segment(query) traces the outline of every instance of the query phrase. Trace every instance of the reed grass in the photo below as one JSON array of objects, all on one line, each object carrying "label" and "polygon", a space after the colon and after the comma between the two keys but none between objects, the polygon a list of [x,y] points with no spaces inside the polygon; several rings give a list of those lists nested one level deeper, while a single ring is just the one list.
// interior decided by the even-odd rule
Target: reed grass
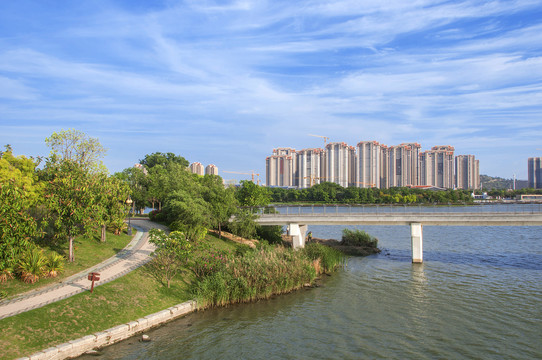
[{"label": "reed grass", "polygon": [[[204,308],[267,299],[272,296],[290,292],[312,284],[321,272],[330,272],[345,263],[345,257],[341,252],[319,244],[312,244],[304,250],[298,251],[280,246],[263,246],[255,250],[248,251],[243,254],[237,253],[226,253],[205,255],[200,258],[204,261],[209,261],[204,266],[200,263],[194,271],[198,271],[197,278],[192,287],[192,292],[200,308]],[[208,268],[212,266],[214,270],[209,270],[203,275],[200,268]]]},{"label": "reed grass", "polygon": [[344,253],[336,249],[323,245],[319,243],[310,243],[312,244],[307,244],[304,250],[305,253],[308,258],[314,261],[319,260],[319,264],[322,269],[322,273],[329,273],[336,270],[339,267],[344,265],[346,261],[346,257]]}]

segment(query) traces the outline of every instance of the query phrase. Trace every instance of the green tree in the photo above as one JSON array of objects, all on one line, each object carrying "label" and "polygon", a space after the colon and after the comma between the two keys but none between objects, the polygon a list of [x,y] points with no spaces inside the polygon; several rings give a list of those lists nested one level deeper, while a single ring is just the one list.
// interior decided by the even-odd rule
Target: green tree
[{"label": "green tree", "polygon": [[145,209],[149,196],[149,177],[142,169],[133,167],[132,168],[128,168],[119,173],[115,173],[114,177],[126,183],[129,187],[130,191],[130,195],[133,202],[132,206],[136,211],[140,211]]},{"label": "green tree", "polygon": [[216,228],[217,226],[219,233],[219,239],[221,236],[222,226],[227,224],[232,215],[236,212],[237,208],[237,201],[236,201],[234,189],[229,187],[227,189],[224,185],[221,177],[214,175],[205,175],[201,180],[203,187],[203,198],[208,203],[210,212],[210,225]]},{"label": "green tree", "polygon": [[172,229],[180,231],[184,233],[188,240],[193,241],[198,241],[204,237],[211,223],[211,219],[210,208],[208,204],[201,196],[197,196],[189,191],[185,190],[177,190],[169,196],[164,207],[166,215]]},{"label": "green tree", "polygon": [[241,237],[249,239],[254,237],[257,232],[258,225],[256,222],[257,215],[246,209],[240,209],[235,216],[234,220],[230,226],[234,234]]},{"label": "green tree", "polygon": [[36,171],[36,168],[39,164],[40,160],[35,160],[31,158],[28,158],[23,155],[18,156],[14,156],[10,145],[6,145],[5,147],[6,151],[0,152],[0,182],[10,181],[17,189],[24,189],[25,195],[25,199],[27,203],[25,207],[28,208],[36,204],[42,194],[43,184],[39,182]]},{"label": "green tree", "polygon": [[99,142],[97,138],[93,138],[80,131],[73,129],[59,131],[58,133],[54,132],[50,137],[45,139],[46,144],[51,148],[50,160],[54,162],[62,160],[68,160],[77,164],[82,168],[89,171],[104,171],[104,167],[100,159],[105,155],[106,150]]},{"label": "green tree", "polygon": [[54,237],[60,240],[67,239],[69,243],[69,253],[68,260],[72,263],[75,259],[73,243],[76,236],[84,234],[90,235],[96,224],[94,220],[96,199],[95,201],[95,191],[92,191],[94,177],[89,176],[88,172],[83,169],[80,164],[70,160],[66,160],[58,163],[48,163],[44,173],[47,182],[45,200],[46,198],[46,205],[49,210],[49,220],[52,221],[55,231]]},{"label": "green tree", "polygon": [[23,189],[15,185],[15,181],[0,181],[0,283],[12,276],[14,268],[22,253],[30,248],[32,238],[38,234],[35,220],[26,212],[26,206],[28,203],[28,195]]},{"label": "green tree", "polygon": [[236,196],[239,202],[240,206],[252,207],[265,206],[269,204],[271,200],[271,197],[268,189],[264,187],[255,184],[251,181],[245,180],[241,182],[241,187],[237,191]]},{"label": "green tree", "polygon": [[159,229],[151,229],[149,233],[150,235],[149,241],[157,247],[153,253],[154,257],[146,268],[162,283],[166,282],[168,288],[170,288],[170,282],[182,269],[191,255],[192,245],[186,236],[182,232],[176,231],[171,232],[169,235]]},{"label": "green tree", "polygon": [[189,162],[183,157],[170,152],[166,153],[156,152],[154,153],[145,155],[144,159],[140,160],[140,163],[145,166],[147,170],[149,170],[157,165],[161,165],[161,166],[165,167],[169,164],[174,163],[182,166],[183,167],[189,167]]},{"label": "green tree", "polygon": [[124,220],[127,214],[127,207],[126,200],[129,195],[129,188],[127,184],[115,177],[110,177],[102,173],[94,175],[97,178],[92,182],[93,188],[91,189],[94,193],[95,200],[94,209],[94,217],[97,223],[101,228],[101,241],[106,242],[106,230],[107,226],[111,226],[115,234],[118,235],[124,227]]}]

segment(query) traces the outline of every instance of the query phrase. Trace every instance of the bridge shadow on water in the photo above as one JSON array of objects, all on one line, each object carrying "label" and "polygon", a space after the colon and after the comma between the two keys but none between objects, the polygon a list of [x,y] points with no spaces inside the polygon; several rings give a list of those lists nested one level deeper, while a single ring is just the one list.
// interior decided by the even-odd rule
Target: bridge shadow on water
[{"label": "bridge shadow on water", "polygon": [[[436,262],[463,265],[488,266],[496,268],[504,268],[530,270],[542,270],[542,254],[524,253],[516,253],[502,254],[504,253],[488,254],[460,253],[433,251],[424,251],[423,258],[424,262]],[[386,258],[392,261],[407,262],[411,262],[412,259],[410,250],[387,249],[383,249],[381,254],[375,256],[381,258]]]}]

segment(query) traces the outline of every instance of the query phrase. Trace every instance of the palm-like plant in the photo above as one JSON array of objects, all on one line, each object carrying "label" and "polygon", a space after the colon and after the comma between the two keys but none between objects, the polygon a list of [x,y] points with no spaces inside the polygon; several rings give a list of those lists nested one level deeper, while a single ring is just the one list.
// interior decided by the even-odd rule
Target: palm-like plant
[{"label": "palm-like plant", "polygon": [[45,267],[45,276],[48,277],[52,278],[56,277],[60,273],[64,271],[65,257],[57,253],[51,253],[47,258],[46,264]]},{"label": "palm-like plant", "polygon": [[47,263],[47,258],[44,254],[42,250],[38,248],[34,248],[24,253],[18,263],[18,271],[20,274],[22,281],[29,283],[34,283],[38,281],[39,277],[43,275],[45,271],[45,267]]},{"label": "palm-like plant", "polygon": [[0,263],[0,283],[4,283],[5,282],[9,279],[13,279],[13,267],[6,261]]}]

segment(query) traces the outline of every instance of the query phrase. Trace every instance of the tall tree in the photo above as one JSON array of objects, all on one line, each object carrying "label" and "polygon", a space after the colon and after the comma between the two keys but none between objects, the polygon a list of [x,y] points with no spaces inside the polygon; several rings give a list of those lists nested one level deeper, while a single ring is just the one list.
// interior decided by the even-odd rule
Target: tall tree
[{"label": "tall tree", "polygon": [[133,202],[133,208],[140,211],[144,210],[148,202],[149,194],[149,177],[142,169],[133,167],[132,168],[128,168],[119,173],[115,173],[114,177],[126,183],[129,187],[130,195]]},{"label": "tall tree", "polygon": [[105,154],[106,150],[99,142],[97,138],[93,138],[80,131],[73,129],[59,131],[58,133],[54,132],[50,137],[45,140],[46,144],[51,148],[50,160],[54,161],[68,160],[76,163],[85,170],[94,171],[103,171],[104,169],[101,159]]},{"label": "tall tree", "polygon": [[140,163],[145,166],[147,170],[149,170],[157,165],[161,165],[164,167],[171,163],[175,163],[180,165],[184,167],[188,167],[189,163],[185,158],[179,155],[174,155],[176,154],[170,152],[166,153],[156,152],[154,153],[145,155],[144,159],[140,159]]},{"label": "tall tree", "polygon": [[271,200],[270,191],[266,188],[255,184],[251,181],[246,180],[241,182],[241,187],[237,191],[236,195],[240,205],[243,206],[250,207],[265,206],[269,204]]},{"label": "tall tree", "polygon": [[63,160],[65,161],[48,163],[43,174],[47,182],[45,199],[47,207],[49,210],[49,218],[52,222],[55,229],[55,237],[58,239],[67,239],[69,243],[69,253],[68,260],[72,263],[75,259],[73,242],[76,236],[84,234],[89,234],[93,231],[95,224],[94,218],[96,215],[96,201],[95,197],[96,193],[92,189],[94,186],[93,181],[97,177],[91,177],[80,164],[71,160]]},{"label": "tall tree", "polygon": [[127,207],[126,200],[129,195],[129,188],[127,184],[115,177],[110,177],[102,173],[93,175],[96,179],[92,183],[93,186],[92,191],[95,197],[95,205],[94,217],[96,221],[101,228],[101,241],[106,242],[106,229],[109,224],[114,227],[115,234],[119,234],[124,225],[124,220],[127,214]]},{"label": "tall tree", "polygon": [[66,131],[55,132],[45,140],[51,151],[42,175],[47,182],[46,191],[46,203],[50,212],[49,217],[55,227],[55,238],[67,238],[69,245],[69,261],[73,262],[75,258],[73,243],[76,236],[84,234],[90,234],[99,222],[100,214],[103,210],[100,203],[101,181],[105,176],[106,170],[101,161],[101,157],[105,154],[105,150],[98,140],[88,136],[80,131],[71,129]]},{"label": "tall tree", "polygon": [[28,158],[23,155],[14,156],[10,145],[5,146],[6,151],[0,152],[0,182],[10,181],[12,185],[19,189],[24,189],[25,194],[26,208],[27,209],[38,201],[42,190],[42,184],[38,180],[36,168],[39,164],[40,160],[35,160],[32,158]]},{"label": "tall tree", "polygon": [[203,193],[203,198],[209,205],[211,218],[210,221],[211,226],[218,227],[219,234],[219,238],[221,238],[221,232],[222,226],[226,224],[237,209],[237,201],[235,197],[235,190],[230,187],[226,188],[224,185],[221,177],[214,175],[205,175],[201,180],[204,188]]}]

